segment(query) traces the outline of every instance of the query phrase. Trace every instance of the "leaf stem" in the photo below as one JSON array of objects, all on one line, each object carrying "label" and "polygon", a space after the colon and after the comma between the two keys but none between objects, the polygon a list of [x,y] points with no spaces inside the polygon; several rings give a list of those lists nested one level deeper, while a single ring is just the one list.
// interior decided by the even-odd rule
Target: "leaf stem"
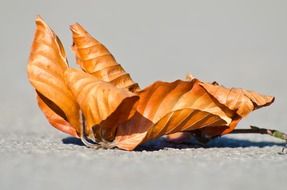
[{"label": "leaf stem", "polygon": [[285,147],[283,147],[281,153],[279,154],[287,154],[287,150],[286,152],[287,146],[287,134],[283,132],[276,130],[271,129],[261,128],[254,126],[250,126],[250,129],[236,129],[231,132],[231,134],[247,134],[245,133],[254,134],[266,134],[274,137],[285,141]]},{"label": "leaf stem", "polygon": [[260,134],[266,134],[274,137],[277,138],[287,141],[287,134],[280,131],[271,129],[261,128],[254,126],[250,126],[250,129],[236,129],[231,132],[231,134],[240,134],[249,133],[253,134],[251,133]]}]

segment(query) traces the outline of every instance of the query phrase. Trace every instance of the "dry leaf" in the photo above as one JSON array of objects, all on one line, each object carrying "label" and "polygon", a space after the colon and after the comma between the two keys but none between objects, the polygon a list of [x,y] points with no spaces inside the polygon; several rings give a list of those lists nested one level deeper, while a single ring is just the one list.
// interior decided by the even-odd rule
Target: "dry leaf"
[{"label": "dry leaf", "polygon": [[[245,116],[252,111],[258,108],[257,106],[251,107],[245,102],[252,101],[243,93],[246,91],[235,91],[238,93],[231,94],[225,93],[227,89],[223,87],[219,87],[217,93],[220,98],[229,100],[232,99],[235,105],[233,109],[228,108],[225,104],[221,104],[217,98],[206,89],[208,85],[195,79],[189,82],[181,81],[176,81],[172,83],[157,82],[151,86],[137,93],[140,98],[137,107],[138,114],[133,118],[129,120],[126,124],[119,127],[117,136],[116,138],[117,146],[128,151],[134,149],[137,145],[164,135],[185,131],[193,131],[203,129],[210,129],[207,131],[202,131],[202,136],[209,138],[220,135],[234,129],[241,118]],[[273,102],[274,98],[272,97],[259,95],[253,92],[254,97],[261,99],[260,106],[266,106]],[[244,110],[244,113],[240,112],[241,116],[236,112],[239,110]],[[219,129],[224,129],[224,131],[217,130]],[[228,89],[232,91],[234,89]]]},{"label": "dry leaf", "polygon": [[97,78],[97,79],[112,83],[114,85],[119,88],[126,88],[131,91],[135,91],[139,89],[138,84],[133,81],[128,73],[127,74],[120,64],[118,64],[113,56],[104,45],[91,36],[80,24],[76,23],[76,24],[71,25],[70,29],[71,29],[73,36],[73,44],[72,48],[76,56],[77,63],[80,65],[83,70],[91,74]]},{"label": "dry leaf", "polygon": [[[226,134],[231,132],[242,118],[247,116],[250,112],[264,106],[268,106],[274,101],[274,97],[261,95],[255,92],[250,91],[238,88],[227,88],[220,86],[216,81],[211,84],[207,83],[201,83],[201,86],[214,98],[223,106],[224,106],[236,113],[230,118],[234,118],[232,124],[227,128],[219,126],[215,128],[211,128],[207,127],[206,129],[201,130],[201,134],[207,137],[212,137],[214,136]],[[177,137],[170,137],[172,141],[176,141],[181,138],[185,136],[184,134],[181,135],[177,134]],[[194,77],[190,74],[186,77],[187,81],[191,81]]]},{"label": "dry leaf", "polygon": [[29,80],[37,92],[37,97],[40,107],[46,116],[49,122],[55,127],[64,132],[74,136],[78,136],[80,129],[79,112],[79,108],[73,95],[65,83],[64,72],[68,67],[66,60],[66,55],[63,47],[60,41],[56,35],[40,17],[36,17],[36,30],[33,43],[31,50],[29,62],[27,70]]},{"label": "dry leaf", "polygon": [[[200,139],[211,139],[232,132],[240,120],[256,109],[269,105],[274,101],[274,97],[261,95],[255,92],[234,88],[226,88],[216,83],[205,83],[189,75],[187,81],[163,82],[159,81],[141,90],[138,86],[115,60],[107,49],[84,30],[78,23],[71,26],[73,34],[73,49],[76,55],[77,62],[84,71],[68,68],[63,47],[55,34],[41,19],[37,17],[36,22],[37,26],[28,68],[29,79],[38,94],[39,105],[51,124],[57,128],[72,135],[81,137],[84,143],[86,137],[98,146],[102,143],[111,143],[120,149],[129,150],[135,149],[138,145],[159,137],[180,132],[185,132],[195,135]],[[78,120],[82,114],[82,123]]]},{"label": "dry leaf", "polygon": [[[102,138],[110,141],[114,139],[115,133],[118,125],[122,122],[128,119],[129,115],[132,110],[134,103],[138,100],[138,96],[132,93],[126,89],[120,89],[111,84],[97,79],[93,76],[89,74],[73,69],[68,69],[65,73],[68,85],[76,98],[86,120],[86,134],[95,133],[96,140],[100,141]],[[99,129],[103,130],[103,137],[101,133],[100,135]]]}]

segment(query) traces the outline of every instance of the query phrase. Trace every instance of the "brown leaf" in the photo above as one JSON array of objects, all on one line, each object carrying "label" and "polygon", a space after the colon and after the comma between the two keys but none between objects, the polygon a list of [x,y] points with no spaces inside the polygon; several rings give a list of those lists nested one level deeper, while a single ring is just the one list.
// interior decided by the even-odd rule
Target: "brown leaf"
[{"label": "brown leaf", "polygon": [[[265,96],[252,92],[238,89],[234,91],[234,88],[228,89],[217,85],[208,84],[201,82],[194,78],[191,82],[177,81],[172,83],[158,82],[137,93],[140,98],[137,107],[137,113],[128,121],[124,125],[119,126],[117,136],[115,140],[118,147],[127,150],[132,150],[140,144],[162,136],[179,132],[187,131],[191,132],[199,130],[205,138],[210,138],[231,132],[236,126],[240,120],[250,112],[260,107],[268,105],[272,103],[274,99],[273,97]],[[254,105],[252,108],[248,101],[252,101]],[[214,88],[218,89],[215,91],[210,91]],[[233,103],[237,106],[230,107]],[[247,96],[252,98],[246,99]],[[228,91],[234,93],[227,93]],[[233,97],[240,97],[239,99]]]},{"label": "brown leaf", "polygon": [[155,139],[161,136],[181,131],[190,131],[210,126],[228,126],[232,121],[230,115],[233,113],[229,111],[225,112],[220,108],[214,100],[200,85],[200,81],[196,80],[188,82],[178,80],[172,83],[162,82],[157,82],[138,93],[140,98],[137,107],[137,113],[126,123],[120,126],[119,125],[117,136],[115,140],[118,147],[127,150],[133,150],[138,145],[152,139]]},{"label": "brown leaf", "polygon": [[127,74],[121,65],[117,63],[115,59],[105,46],[98,41],[89,34],[81,25],[77,23],[70,26],[73,36],[73,46],[72,48],[76,56],[77,63],[80,65],[83,70],[93,75],[98,79],[103,81],[110,82],[119,88],[126,88],[133,92],[140,89],[139,88],[138,84],[133,81],[128,73]]},{"label": "brown leaf", "polygon": [[218,100],[219,103],[224,105],[230,109],[231,110],[236,111],[236,112],[239,116],[243,117],[247,116],[250,112],[261,107],[270,105],[274,100],[274,97],[270,96],[261,95],[255,92],[249,91],[243,89],[237,88],[226,88],[222,86],[218,85],[214,85],[206,83],[201,84],[208,93]]},{"label": "brown leaf", "polygon": [[[37,97],[38,104],[41,109],[50,123],[51,125],[64,132],[73,136],[77,137],[79,136],[77,132],[73,126],[67,121],[67,118],[65,118],[65,114],[61,114],[62,110],[54,108],[58,106],[53,105],[55,104],[49,100],[45,97],[40,94],[38,94]],[[53,111],[56,110],[58,111]]]},{"label": "brown leaf", "polygon": [[[251,112],[262,107],[270,105],[274,101],[274,97],[262,95],[255,92],[242,89],[238,88],[226,88],[220,85],[216,82],[210,83],[203,83],[199,84],[219,103],[218,106],[226,110],[226,108],[234,112],[232,116],[233,120],[228,127],[224,126],[208,127],[199,130],[202,136],[209,138],[230,133],[237,125],[240,120],[245,117]],[[191,74],[187,80],[192,80]],[[178,135],[179,139],[183,137]],[[171,140],[176,140],[175,138]]]},{"label": "brown leaf", "polygon": [[[274,97],[261,95],[255,92],[237,88],[226,88],[215,82],[211,83],[203,83],[189,74],[186,81],[177,80],[171,83],[158,81],[142,90],[138,87],[105,47],[91,36],[78,24],[71,26],[74,42],[73,47],[78,63],[84,71],[68,68],[64,48],[56,35],[44,22],[40,17],[36,19],[37,28],[28,66],[28,76],[37,93],[38,104],[52,125],[65,132],[75,136],[81,136],[86,135],[96,141],[94,145],[102,145],[107,148],[113,146],[105,146],[106,141],[112,141],[119,148],[126,150],[132,150],[140,144],[159,137],[180,132],[187,132],[204,140],[229,133],[235,128],[240,120],[256,109],[269,105],[274,101]],[[82,128],[79,120],[80,108],[83,115]],[[83,134],[82,129],[86,130]]]},{"label": "brown leaf", "polygon": [[236,113],[233,117],[233,121],[228,128],[223,127],[207,128],[201,130],[202,135],[207,135],[205,136],[212,137],[227,134],[231,132],[237,125],[240,120],[245,117],[251,112],[262,107],[268,106],[274,102],[275,98],[271,96],[262,95],[256,92],[246,90],[238,88],[228,88],[221,86],[217,84],[202,83],[201,86],[203,86],[205,90],[221,104],[220,106],[225,106]]},{"label": "brown leaf", "polygon": [[[128,119],[129,115],[132,114],[132,110],[134,103],[138,100],[138,96],[132,93],[126,89],[120,89],[116,87],[109,83],[103,81],[97,80],[94,76],[75,69],[68,69],[65,74],[67,83],[72,91],[78,102],[86,120],[86,134],[95,133],[95,137],[99,142],[102,138],[110,141],[114,139],[116,128],[119,124]],[[98,131],[103,130],[103,135]]]},{"label": "brown leaf", "polygon": [[39,105],[50,123],[55,127],[64,132],[78,137],[80,123],[79,118],[79,108],[72,94],[66,85],[64,79],[64,72],[68,67],[66,60],[66,55],[63,47],[60,41],[56,35],[40,17],[36,17],[36,30],[30,56],[28,67],[27,66],[28,77],[31,83],[38,93],[37,97]]}]

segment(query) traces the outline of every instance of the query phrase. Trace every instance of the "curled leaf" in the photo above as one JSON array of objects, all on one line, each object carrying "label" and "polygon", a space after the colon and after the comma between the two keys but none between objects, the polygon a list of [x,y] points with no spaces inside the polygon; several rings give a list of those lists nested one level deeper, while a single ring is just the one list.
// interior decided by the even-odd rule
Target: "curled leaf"
[{"label": "curled leaf", "polygon": [[73,36],[73,46],[72,48],[76,56],[77,63],[80,65],[83,70],[93,75],[98,79],[103,81],[110,82],[119,88],[126,88],[133,92],[139,89],[138,84],[133,81],[128,73],[127,74],[120,64],[118,64],[113,56],[104,45],[91,36],[81,25],[77,23],[70,26]]},{"label": "curled leaf", "polygon": [[[274,101],[274,97],[262,95],[255,92],[237,88],[226,88],[215,82],[211,83],[205,83],[188,74],[187,81],[164,82],[158,81],[140,91],[139,87],[116,61],[107,48],[91,36],[78,23],[71,26],[73,34],[73,49],[76,55],[77,62],[81,67],[83,71],[68,68],[64,49],[59,39],[39,16],[36,20],[36,31],[28,66],[28,77],[37,93],[38,104],[51,124],[57,128],[67,133],[81,138],[86,145],[102,146],[106,148],[116,147],[126,150],[133,150],[139,145],[153,139],[166,135],[182,132],[194,135],[200,140],[205,141],[221,135],[227,134],[233,131],[241,119],[245,117],[251,112],[259,108],[270,105]],[[264,131],[272,135],[281,137],[286,135],[273,130],[251,129],[255,131]],[[79,121],[82,113],[82,123]]]},{"label": "curled leaf", "polygon": [[68,122],[66,117],[62,110],[58,108],[55,104],[42,95],[41,94],[37,94],[37,98],[38,104],[41,109],[51,125],[64,132],[73,136],[78,137],[78,134],[74,127]]},{"label": "curled leaf", "polygon": [[132,150],[138,145],[152,139],[155,139],[161,136],[182,131],[190,131],[210,126],[217,126],[221,125],[227,126],[233,121],[230,117],[231,112],[224,112],[201,86],[199,81],[195,80],[188,82],[178,80],[172,83],[162,82],[157,82],[138,93],[140,98],[137,107],[137,114],[126,123],[119,127],[116,140],[118,147],[128,150]]},{"label": "curled leaf", "polygon": [[255,92],[249,91],[243,89],[237,88],[226,88],[222,86],[218,85],[214,85],[206,83],[201,84],[208,93],[218,100],[219,103],[226,106],[227,107],[231,110],[236,112],[239,116],[243,117],[247,116],[250,112],[262,107],[270,105],[274,100],[274,98],[275,97],[262,95]]},{"label": "curled leaf", "polygon": [[[116,87],[109,83],[102,81],[98,80],[91,75],[75,69],[68,69],[65,74],[67,83],[75,96],[80,107],[86,120],[86,134],[95,133],[96,140],[100,141],[102,138],[110,141],[114,139],[115,134],[117,126],[122,122],[128,119],[129,115],[131,114],[134,103],[138,100],[138,96],[132,93],[126,89],[120,89]],[[104,132],[99,132],[101,130]]]},{"label": "curled leaf", "polygon": [[[234,89],[229,89],[220,87],[216,84],[206,84],[195,79],[188,82],[180,81],[176,81],[172,83],[157,82],[143,90],[138,92],[140,98],[137,107],[137,114],[126,123],[119,127],[116,141],[118,147],[127,150],[133,150],[137,145],[162,136],[179,132],[191,132],[200,131],[202,136],[209,138],[231,132],[242,118],[250,112],[260,107],[255,106],[250,109],[250,105],[241,99],[234,99],[232,94],[226,92],[226,90],[232,91]],[[256,105],[265,106],[273,102],[274,98],[267,96],[260,95],[252,91],[253,99],[258,101]],[[228,104],[226,105],[220,100],[214,97],[214,95],[222,99],[230,101],[237,105],[236,109],[231,109]],[[205,88],[219,88],[215,95]],[[234,94],[235,97],[246,95],[246,90],[237,91],[237,93],[243,92],[243,95]]]},{"label": "curled leaf", "polygon": [[[200,135],[206,138],[210,138],[212,137],[230,133],[237,125],[240,120],[245,117],[251,112],[262,107],[270,105],[274,101],[274,97],[270,96],[261,95],[261,94],[243,89],[237,88],[227,88],[220,85],[216,82],[209,83],[205,83],[201,82],[200,85],[214,98],[218,105],[221,109],[229,110],[233,113],[231,117],[233,120],[228,127],[224,126],[207,127],[199,130]],[[195,79],[190,73],[187,77],[188,81]],[[182,138],[184,134],[181,135],[177,134],[177,139],[172,138],[170,139],[175,140]]]},{"label": "curled leaf", "polygon": [[64,73],[68,66],[66,61],[66,57],[63,46],[57,36],[41,18],[37,16],[36,23],[36,30],[30,56],[28,67],[27,66],[28,77],[31,83],[37,92],[37,97],[39,105],[50,123],[55,127],[64,132],[78,137],[80,123],[79,118],[79,108],[71,92],[65,83],[64,77]]},{"label": "curled leaf", "polygon": [[210,137],[222,135],[230,133],[237,125],[240,120],[245,117],[251,112],[262,107],[268,106],[274,102],[275,98],[271,96],[262,95],[256,92],[250,91],[244,89],[236,88],[227,88],[217,84],[202,83],[201,85],[211,96],[217,100],[220,106],[224,106],[236,113],[235,114],[233,120],[233,121],[228,128],[219,127],[211,129],[211,128],[202,129],[201,133],[205,134],[205,135]]}]

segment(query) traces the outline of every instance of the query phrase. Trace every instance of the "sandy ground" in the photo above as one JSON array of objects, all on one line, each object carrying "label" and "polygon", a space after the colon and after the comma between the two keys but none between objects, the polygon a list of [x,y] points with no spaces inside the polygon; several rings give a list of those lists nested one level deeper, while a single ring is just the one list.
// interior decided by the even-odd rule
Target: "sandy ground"
[{"label": "sandy ground", "polygon": [[208,189],[254,189],[267,190],[274,189],[281,190],[286,189],[287,155],[280,155],[283,143],[267,138],[252,136],[248,138],[240,136],[231,136],[215,140],[209,144],[210,148],[201,148],[191,144],[180,145],[173,145],[161,140],[139,147],[137,151],[129,152],[118,150],[97,150],[86,148],[79,140],[56,133],[43,134],[29,133],[0,135],[0,182],[1,190],[24,189],[96,189]]}]

